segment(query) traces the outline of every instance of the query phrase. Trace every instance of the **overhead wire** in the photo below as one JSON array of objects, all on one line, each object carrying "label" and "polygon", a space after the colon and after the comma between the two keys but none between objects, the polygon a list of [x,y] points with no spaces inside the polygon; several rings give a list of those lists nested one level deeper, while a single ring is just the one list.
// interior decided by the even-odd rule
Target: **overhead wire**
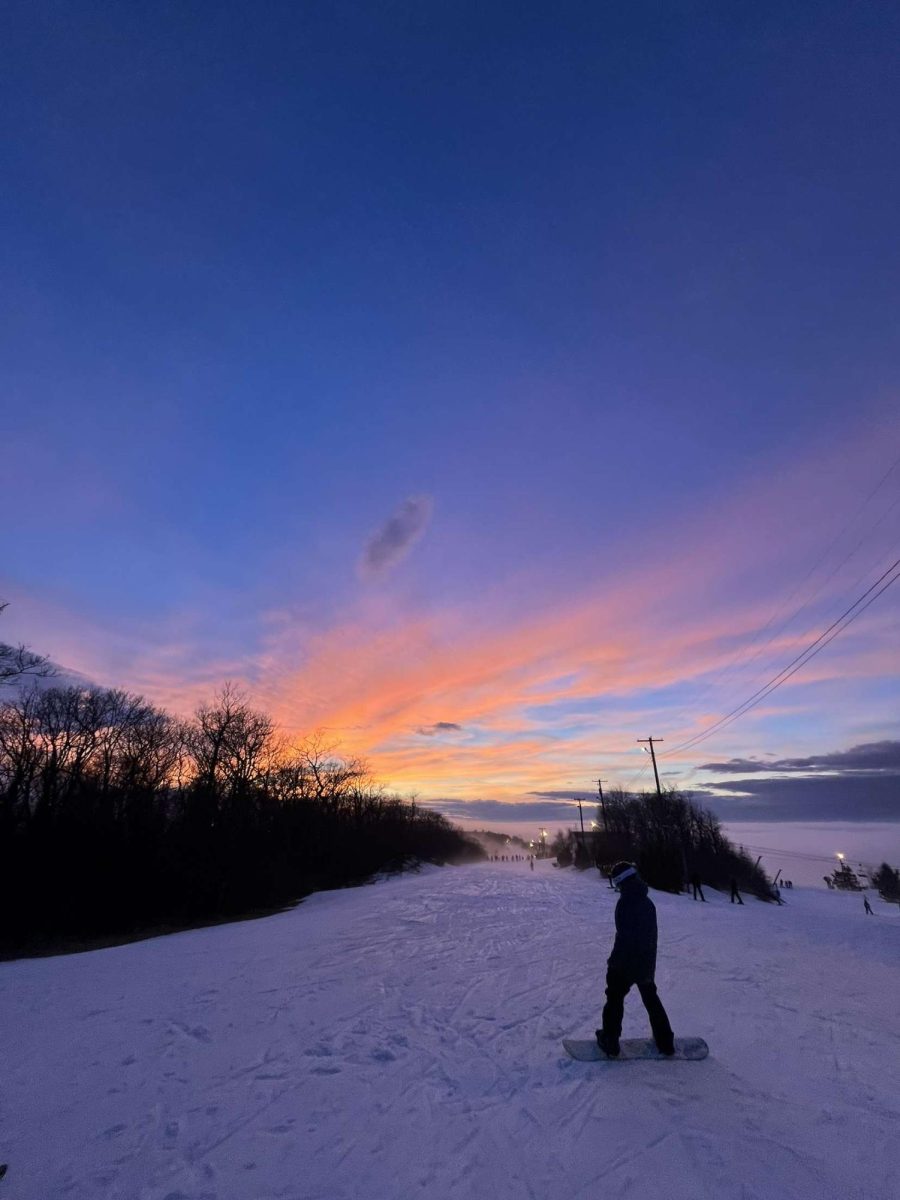
[{"label": "overhead wire", "polygon": [[[820,581],[816,587],[797,609],[780,625],[771,634],[742,665],[749,667],[781,633],[785,631],[796,618],[809,607],[820,594],[822,590],[846,564],[856,555],[872,534],[900,503],[899,495],[888,507],[850,551]],[[811,631],[811,624],[799,634],[794,635],[793,639],[798,641]],[[870,567],[857,578],[852,587],[855,588],[869,572]]]},{"label": "overhead wire", "polygon": [[[851,517],[785,599],[772,613],[766,623],[754,636],[750,643],[733,657],[707,686],[706,693],[731,674],[736,665],[749,665],[814,601],[824,587],[861,548],[871,535],[900,503],[900,495],[895,499],[855,545],[819,583],[803,602],[756,650],[747,660],[747,654],[826,560],[831,552],[852,527],[900,464],[899,454],[869,492]],[[900,576],[893,576],[857,613],[852,612],[900,563],[899,558],[825,630],[774,676],[736,707],[705,729],[659,755],[663,758],[693,747],[732,723],[748,712],[801,669],[859,616]],[[649,761],[625,782],[624,790],[631,791],[649,768]],[[853,583],[855,588],[869,572],[869,568]],[[804,637],[812,630],[811,626],[791,640]]]},{"label": "overhead wire", "polygon": [[623,790],[627,792],[633,790],[637,783],[649,769],[649,761],[645,761],[642,767],[637,770],[623,786]]},{"label": "overhead wire", "polygon": [[667,750],[659,757],[667,757],[699,744],[752,709],[795,674],[851,624],[885,591],[900,578],[900,558],[897,558],[885,572],[809,645],[770,680],[735,708],[702,731],[682,743]]},{"label": "overhead wire", "polygon": [[751,654],[758,641],[770,628],[787,606],[826,560],[835,547],[852,527],[900,464],[899,454],[860,504],[850,519],[832,539],[803,577],[772,612],[764,625],[758,629],[748,644],[740,648],[707,683],[700,694],[707,695],[733,675],[737,668],[751,665],[780,633],[787,629],[800,613],[809,606],[829,580],[855,555],[872,533],[887,517],[900,501],[900,495],[866,532],[858,543],[818,585],[796,610]]},{"label": "overhead wire", "polygon": [[[818,855],[810,852],[789,850],[784,848],[777,849],[744,843],[740,843],[742,848],[756,853],[793,858],[811,862],[823,862],[835,864],[836,855]],[[851,861],[859,861],[859,859],[851,859]]]}]

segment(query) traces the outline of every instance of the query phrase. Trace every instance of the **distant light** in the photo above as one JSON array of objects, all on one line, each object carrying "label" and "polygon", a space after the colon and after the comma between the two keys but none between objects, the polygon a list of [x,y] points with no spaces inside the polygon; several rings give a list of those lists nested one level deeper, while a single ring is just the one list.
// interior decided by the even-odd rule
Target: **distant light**
[{"label": "distant light", "polygon": [[837,852],[836,856],[840,861],[844,861],[845,856],[842,852]]}]

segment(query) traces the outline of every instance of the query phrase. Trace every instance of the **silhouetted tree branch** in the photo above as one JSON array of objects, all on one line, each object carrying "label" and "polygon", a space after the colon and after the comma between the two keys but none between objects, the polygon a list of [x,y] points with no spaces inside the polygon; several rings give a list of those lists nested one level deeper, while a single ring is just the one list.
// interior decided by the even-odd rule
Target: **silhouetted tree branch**
[{"label": "silhouetted tree branch", "polygon": [[[48,657],[35,654],[23,645],[13,646],[0,641],[0,687],[8,685],[25,676],[40,677],[48,677],[55,674],[55,670]],[[8,607],[8,602],[0,602],[0,614]]]}]

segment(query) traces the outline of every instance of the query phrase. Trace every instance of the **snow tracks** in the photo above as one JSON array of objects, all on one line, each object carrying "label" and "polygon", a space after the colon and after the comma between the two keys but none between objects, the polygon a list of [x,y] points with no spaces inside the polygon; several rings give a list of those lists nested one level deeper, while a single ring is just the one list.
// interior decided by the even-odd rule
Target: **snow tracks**
[{"label": "snow tracks", "polygon": [[[645,1200],[771,1200],[774,1196],[883,1200],[900,1193],[894,1142],[899,1031],[894,1000],[900,981],[900,923],[871,932],[828,894],[800,894],[782,910],[750,901],[744,908],[655,895],[660,919],[660,989],[677,1033],[705,1036],[712,1056],[703,1063],[579,1064],[563,1055],[561,1037],[590,1035],[598,1020],[615,897],[594,874],[502,863],[424,871],[367,887],[315,896],[291,913],[81,955],[0,965],[0,1051],[5,1068],[0,1157],[10,1160],[9,1200],[341,1200],[583,1198],[607,1195]],[[631,995],[626,1009],[626,1036],[647,1032],[639,998]]]}]

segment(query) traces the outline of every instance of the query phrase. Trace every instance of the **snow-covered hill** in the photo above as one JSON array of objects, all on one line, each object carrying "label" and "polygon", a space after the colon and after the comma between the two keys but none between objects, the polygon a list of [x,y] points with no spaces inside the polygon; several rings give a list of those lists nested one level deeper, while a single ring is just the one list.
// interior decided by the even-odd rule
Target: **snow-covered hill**
[{"label": "snow-covered hill", "polygon": [[[708,904],[658,894],[661,952],[658,983],[677,1033],[706,1036],[712,1053],[705,1062],[577,1063],[562,1055],[560,1037],[591,1034],[597,1022],[615,897],[594,874],[502,863],[424,872],[353,890],[317,895],[291,913],[76,956],[0,964],[0,1059],[3,1075],[0,1156],[12,1165],[0,1188],[10,1200],[284,1200],[519,1199],[635,1197],[641,1200],[885,1200],[900,1195],[900,1009],[900,918],[884,904],[866,918],[860,897],[795,889],[782,909],[750,901],[741,909],[712,894]],[[628,998],[625,1035],[645,1032],[644,1013],[636,996]]]}]

